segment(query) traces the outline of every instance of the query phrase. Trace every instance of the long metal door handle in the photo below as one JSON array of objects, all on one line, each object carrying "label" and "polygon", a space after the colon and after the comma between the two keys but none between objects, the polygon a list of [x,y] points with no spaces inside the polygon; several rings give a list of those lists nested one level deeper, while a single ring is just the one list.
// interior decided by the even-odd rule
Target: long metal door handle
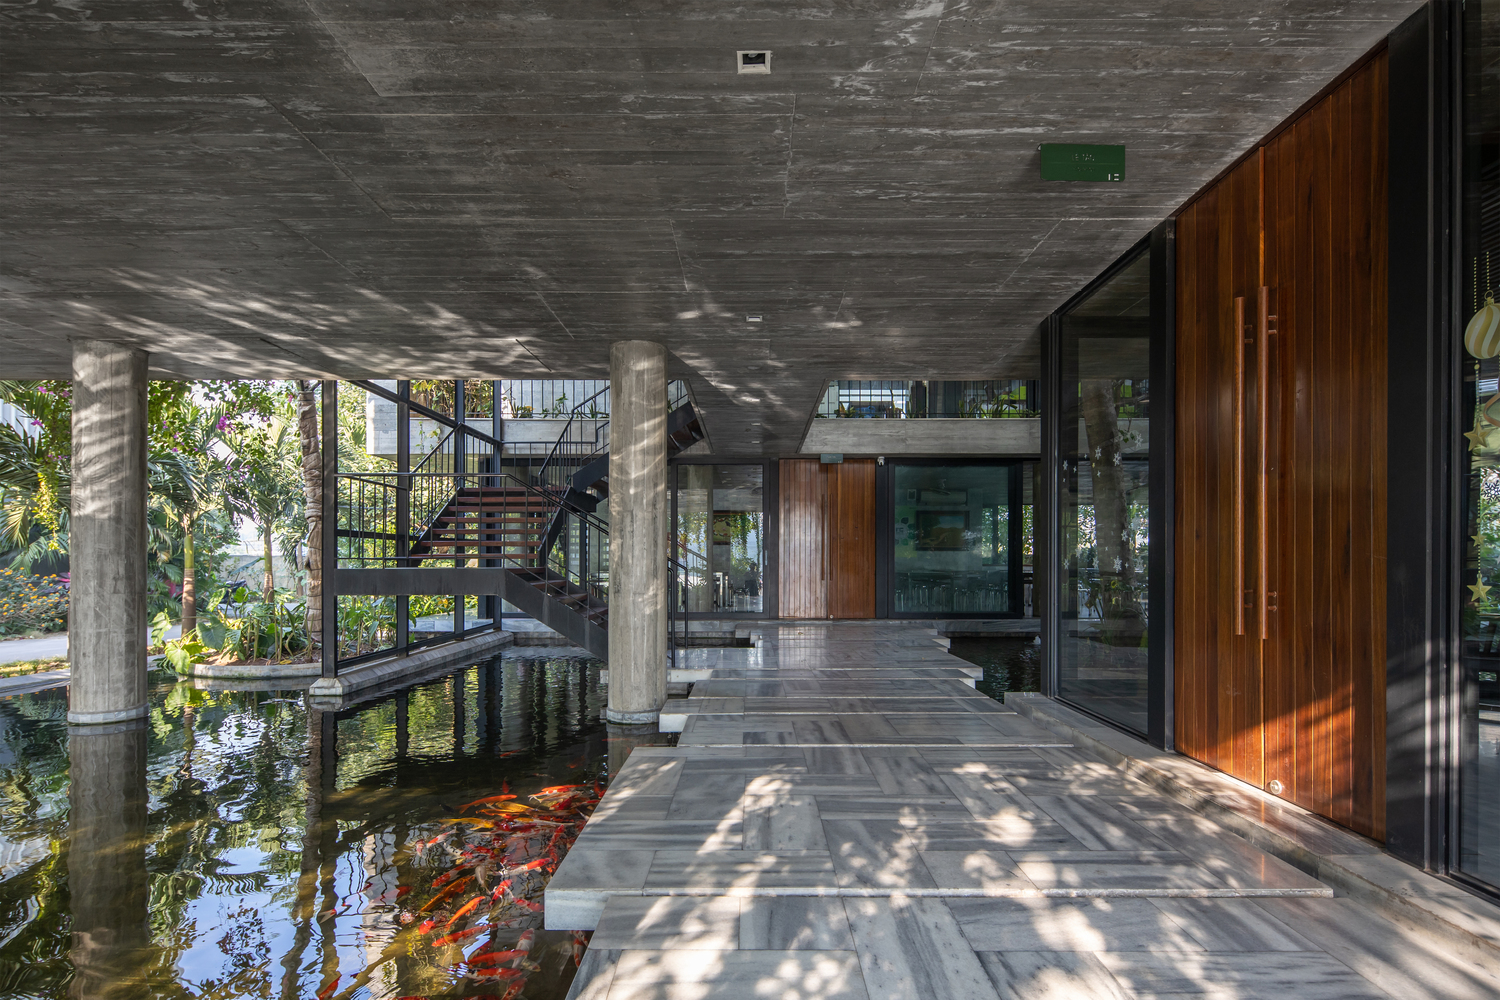
[{"label": "long metal door handle", "polygon": [[1269,639],[1269,540],[1268,536],[1270,441],[1269,437],[1270,375],[1269,337],[1276,333],[1276,317],[1271,311],[1271,287],[1262,285],[1258,290],[1257,323],[1258,465],[1257,500],[1257,531],[1258,553],[1257,592],[1261,638]]},{"label": "long metal door handle", "polygon": [[1245,524],[1244,485],[1245,383],[1244,361],[1245,347],[1245,297],[1239,296],[1234,299],[1234,424],[1233,495],[1233,531],[1234,635],[1245,635]]}]

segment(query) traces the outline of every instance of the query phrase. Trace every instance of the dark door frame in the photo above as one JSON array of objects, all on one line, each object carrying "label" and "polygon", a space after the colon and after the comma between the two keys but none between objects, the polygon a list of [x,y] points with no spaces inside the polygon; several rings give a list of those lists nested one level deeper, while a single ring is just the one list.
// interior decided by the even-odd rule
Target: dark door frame
[{"label": "dark door frame", "polygon": [[[1022,618],[1024,593],[1022,549],[1024,540],[1021,515],[1024,465],[1036,459],[1029,457],[990,457],[981,455],[912,456],[885,456],[877,459],[876,500],[876,574],[876,618],[906,620],[960,620]],[[928,612],[898,612],[894,610],[895,572],[894,564],[895,498],[894,467],[901,466],[970,466],[1007,467],[1011,470],[1007,477],[1007,502],[1014,515],[1009,518],[1007,546],[1009,551],[1008,566],[1009,612],[954,612],[939,614]]]},{"label": "dark door frame", "polygon": [[[762,612],[727,611],[705,612],[674,612],[674,616],[689,620],[754,620],[773,619],[778,617],[779,531],[779,459],[736,459],[731,457],[707,455],[672,457],[668,462],[670,481],[669,536],[675,536],[678,513],[677,467],[688,465],[757,465],[762,467],[764,560],[762,564]],[[675,564],[669,564],[669,584],[671,595],[675,595],[678,584]]]},{"label": "dark door frame", "polygon": [[[1132,734],[1145,737],[1154,747],[1170,750],[1175,748],[1174,685],[1175,443],[1175,219],[1163,221],[1057,309],[1039,327],[1042,350],[1042,495],[1036,497],[1034,570],[1037,613],[1042,622],[1042,693],[1060,699],[1059,674],[1062,592],[1059,484],[1063,475],[1061,417],[1063,317],[1144,254],[1150,257],[1150,403],[1148,491],[1148,606],[1147,732]],[[1070,702],[1070,706],[1124,731],[1123,727]]]}]

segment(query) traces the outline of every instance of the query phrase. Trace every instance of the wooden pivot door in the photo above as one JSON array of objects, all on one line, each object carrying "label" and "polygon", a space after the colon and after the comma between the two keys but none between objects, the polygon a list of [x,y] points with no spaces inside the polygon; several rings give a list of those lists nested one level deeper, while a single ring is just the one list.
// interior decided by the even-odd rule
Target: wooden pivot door
[{"label": "wooden pivot door", "polygon": [[1176,742],[1179,750],[1369,836],[1384,836],[1386,283],[1386,59],[1378,54],[1189,205],[1177,222],[1177,393]]},{"label": "wooden pivot door", "polygon": [[782,460],[780,486],[779,616],[786,618],[873,618],[875,614],[876,518],[875,489],[875,460],[853,460],[825,465],[813,460]]}]

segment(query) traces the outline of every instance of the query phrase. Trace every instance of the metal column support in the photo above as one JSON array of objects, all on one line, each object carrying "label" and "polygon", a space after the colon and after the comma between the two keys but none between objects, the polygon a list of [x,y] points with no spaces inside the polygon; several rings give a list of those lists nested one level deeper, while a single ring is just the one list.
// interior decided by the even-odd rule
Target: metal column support
[{"label": "metal column support", "polygon": [[338,559],[337,547],[338,507],[337,456],[338,449],[337,414],[338,383],[334,380],[322,380],[321,385],[322,446],[322,511],[321,534],[322,566],[321,570],[322,640],[321,675],[327,679],[337,676],[338,636],[338,603],[336,586]]}]

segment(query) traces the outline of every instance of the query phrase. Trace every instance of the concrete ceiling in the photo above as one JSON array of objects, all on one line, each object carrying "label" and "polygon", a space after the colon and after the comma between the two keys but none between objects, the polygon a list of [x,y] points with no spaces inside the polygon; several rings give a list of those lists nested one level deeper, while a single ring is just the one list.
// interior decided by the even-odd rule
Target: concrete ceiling
[{"label": "concrete ceiling", "polygon": [[[3,255],[0,277],[0,370],[8,377],[67,377],[70,337],[124,340],[149,348],[156,373],[196,377],[602,377],[612,339],[662,340],[703,406],[720,453],[792,453],[825,379],[1034,377],[1037,322],[1419,6],[1411,0],[1203,0],[1125,5],[1094,0],[175,0],[36,0],[0,8]],[[1124,184],[1041,183],[1036,146],[1045,140],[1126,144]],[[736,49],[771,49],[771,75],[737,75]]]}]

